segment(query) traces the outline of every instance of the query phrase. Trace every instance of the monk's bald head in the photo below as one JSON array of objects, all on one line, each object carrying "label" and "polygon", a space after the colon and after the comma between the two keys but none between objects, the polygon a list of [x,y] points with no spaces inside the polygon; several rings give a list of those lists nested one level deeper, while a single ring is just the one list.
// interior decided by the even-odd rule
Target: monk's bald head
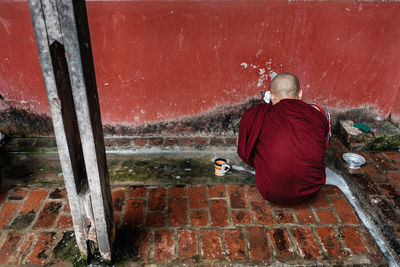
[{"label": "monk's bald head", "polygon": [[280,99],[289,98],[297,98],[299,94],[300,88],[300,84],[298,79],[294,74],[288,73],[280,73],[272,79],[270,85],[270,89],[271,93],[272,93]]}]

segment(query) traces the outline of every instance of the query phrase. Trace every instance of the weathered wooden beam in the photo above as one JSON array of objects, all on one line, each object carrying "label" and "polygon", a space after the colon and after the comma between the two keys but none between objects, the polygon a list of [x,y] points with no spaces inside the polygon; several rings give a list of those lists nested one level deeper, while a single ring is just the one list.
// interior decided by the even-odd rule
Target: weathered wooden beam
[{"label": "weathered wooden beam", "polygon": [[88,256],[88,244],[96,244],[103,258],[111,260],[112,243],[114,236],[114,227],[110,185],[109,183],[99,105],[86,9],[85,1],[59,0],[28,0],[44,79],[62,168],[70,205],[78,245],[83,255]]}]

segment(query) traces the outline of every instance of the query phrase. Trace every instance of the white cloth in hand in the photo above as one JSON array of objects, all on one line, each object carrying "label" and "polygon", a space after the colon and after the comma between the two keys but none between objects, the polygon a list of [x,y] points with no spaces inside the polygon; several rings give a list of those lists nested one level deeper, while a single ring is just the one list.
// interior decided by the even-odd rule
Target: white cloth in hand
[{"label": "white cloth in hand", "polygon": [[263,100],[267,103],[270,103],[270,91],[266,91],[264,95],[264,96]]}]

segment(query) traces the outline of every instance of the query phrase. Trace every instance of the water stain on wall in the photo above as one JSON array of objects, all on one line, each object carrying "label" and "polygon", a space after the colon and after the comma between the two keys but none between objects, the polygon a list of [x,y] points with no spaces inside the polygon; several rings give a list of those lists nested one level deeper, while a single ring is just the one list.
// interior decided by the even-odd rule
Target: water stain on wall
[{"label": "water stain on wall", "polygon": [[[150,123],[135,125],[127,125],[109,124],[103,125],[104,135],[107,136],[160,135],[190,136],[197,136],[201,135],[206,136],[235,136],[238,134],[240,121],[242,115],[248,108],[262,102],[260,97],[254,97],[242,103],[226,106],[219,106],[208,112],[194,116],[190,116],[175,120]],[[49,136],[54,135],[51,118],[47,116],[34,113],[26,110],[10,107],[0,112],[0,131],[7,136],[16,137],[26,137]],[[373,118],[376,114],[375,110],[371,107],[356,108],[347,110],[331,109],[328,108],[332,115],[334,130],[336,133],[336,126],[338,121],[345,119],[362,122],[373,121]]]},{"label": "water stain on wall", "polygon": [[7,136],[25,137],[32,136],[48,136],[53,134],[53,129],[52,122],[50,117],[44,115],[40,115],[23,109],[19,109],[12,107],[1,111],[0,112],[0,132],[4,133]]},{"label": "water stain on wall", "polygon": [[162,135],[166,134],[171,135],[217,135],[230,136],[238,134],[240,119],[246,109],[261,102],[261,99],[253,98],[243,103],[229,106],[220,106],[211,111],[204,114],[182,118],[177,120],[152,123],[148,124],[135,126],[115,125],[104,125],[104,135]]}]

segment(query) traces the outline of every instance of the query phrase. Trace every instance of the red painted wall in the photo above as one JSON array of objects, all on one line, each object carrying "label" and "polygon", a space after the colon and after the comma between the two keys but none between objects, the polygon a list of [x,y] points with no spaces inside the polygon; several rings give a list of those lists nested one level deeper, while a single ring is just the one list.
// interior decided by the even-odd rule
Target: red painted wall
[{"label": "red painted wall", "polygon": [[[260,68],[270,67],[275,72],[294,72],[300,79],[306,100],[342,110],[355,107],[368,106],[374,107],[381,116],[387,117],[393,108],[392,118],[399,117],[400,107],[395,102],[400,86],[400,2],[365,2],[345,1],[341,2],[311,1],[179,1],[88,1],[87,5],[103,123],[141,124],[149,122],[176,119],[184,116],[201,114],[218,106],[239,103],[258,94],[262,87],[257,87]],[[26,108],[39,113],[49,113],[27,2],[0,0],[0,93],[7,101],[0,108],[10,104]]]}]

